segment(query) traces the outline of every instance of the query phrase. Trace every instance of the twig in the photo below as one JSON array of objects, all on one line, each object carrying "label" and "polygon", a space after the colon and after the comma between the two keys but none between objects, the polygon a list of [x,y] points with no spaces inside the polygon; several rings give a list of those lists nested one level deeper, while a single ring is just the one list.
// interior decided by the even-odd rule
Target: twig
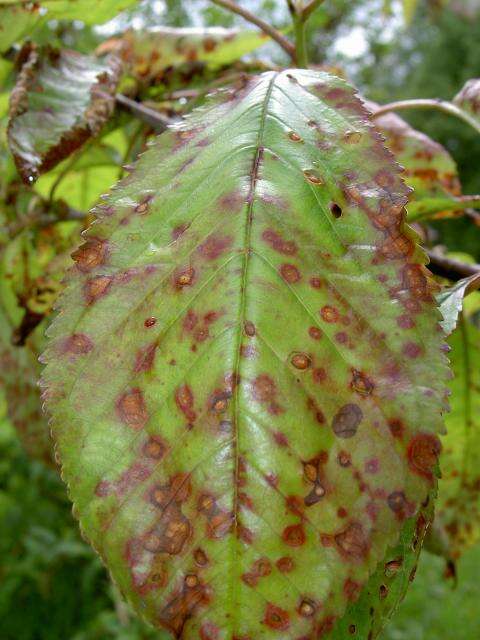
[{"label": "twig", "polygon": [[69,207],[63,214],[63,212],[58,215],[53,214],[39,213],[35,213],[17,220],[3,227],[11,239],[20,233],[25,229],[35,226],[39,228],[43,228],[55,223],[63,221],[84,221],[87,214]]},{"label": "twig", "polygon": [[457,281],[480,273],[480,264],[470,264],[447,258],[427,249],[426,251],[430,260],[428,267],[429,270],[436,275],[443,277],[455,282]]},{"label": "twig", "polygon": [[134,115],[146,123],[156,131],[161,132],[165,130],[173,121],[141,103],[135,101],[122,94],[116,94],[116,102],[118,106]]},{"label": "twig", "polygon": [[224,8],[240,16],[255,25],[279,44],[293,60],[296,60],[296,53],[295,46],[275,28],[263,20],[246,9],[241,7],[231,0],[210,0],[215,4]]},{"label": "twig", "polygon": [[390,103],[382,106],[373,113],[372,118],[375,119],[389,112],[410,109],[435,109],[456,117],[462,120],[471,126],[480,134],[480,122],[478,122],[466,112],[450,102],[439,99],[413,99],[411,100],[404,100]]},{"label": "twig", "polygon": [[302,20],[307,21],[311,14],[322,4],[324,0],[312,0],[301,10]]}]

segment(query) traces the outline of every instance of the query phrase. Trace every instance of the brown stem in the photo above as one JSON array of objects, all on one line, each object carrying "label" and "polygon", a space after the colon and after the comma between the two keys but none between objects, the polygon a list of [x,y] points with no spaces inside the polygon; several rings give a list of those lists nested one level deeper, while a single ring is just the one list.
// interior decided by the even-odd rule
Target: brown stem
[{"label": "brown stem", "polygon": [[394,102],[381,106],[373,113],[372,118],[375,119],[389,112],[410,109],[433,109],[438,110],[461,119],[480,133],[480,124],[466,112],[454,104],[440,99],[413,99],[411,100],[405,100]]},{"label": "brown stem", "polygon": [[255,25],[279,44],[294,61],[296,60],[296,55],[295,46],[276,29],[266,22],[246,9],[241,7],[231,0],[210,0],[215,4],[224,8],[240,16]]},{"label": "brown stem", "polygon": [[164,131],[173,121],[141,103],[135,101],[122,94],[117,94],[115,99],[118,106],[123,109],[131,113],[143,121],[158,132]]},{"label": "brown stem", "polygon": [[443,277],[455,282],[457,281],[480,273],[480,264],[470,264],[447,258],[427,249],[426,251],[429,257],[430,261],[427,268],[434,274]]}]

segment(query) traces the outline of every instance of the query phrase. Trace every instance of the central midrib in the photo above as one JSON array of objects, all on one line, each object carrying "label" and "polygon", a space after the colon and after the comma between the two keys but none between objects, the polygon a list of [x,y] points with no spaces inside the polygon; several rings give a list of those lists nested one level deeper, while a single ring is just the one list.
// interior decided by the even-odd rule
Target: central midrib
[{"label": "central midrib", "polygon": [[[252,229],[253,225],[253,210],[258,176],[263,154],[263,140],[269,102],[278,73],[274,73],[271,78],[265,94],[261,112],[256,147],[250,177],[250,186],[248,194],[243,250],[244,254],[242,271],[239,310],[238,334],[234,367],[234,380],[238,380],[240,375],[241,351],[246,305],[246,286],[250,261]],[[232,545],[230,576],[231,632],[233,637],[235,633],[237,608],[236,599],[237,594],[236,587],[238,580],[236,570],[238,535],[238,491],[239,469],[239,388],[237,387],[234,397],[233,418],[234,436],[232,442],[234,464],[233,491],[233,518]]]}]

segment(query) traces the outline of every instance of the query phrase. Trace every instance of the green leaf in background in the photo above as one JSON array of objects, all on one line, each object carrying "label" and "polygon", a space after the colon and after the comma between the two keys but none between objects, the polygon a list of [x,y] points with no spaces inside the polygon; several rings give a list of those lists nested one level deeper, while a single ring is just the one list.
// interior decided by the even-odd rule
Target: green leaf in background
[{"label": "green leaf in background", "polygon": [[32,34],[34,30],[46,21],[46,17],[39,12],[38,6],[32,3],[28,6],[18,4],[18,6],[4,6],[5,3],[0,3],[0,52],[4,52],[17,42]]},{"label": "green leaf in background", "polygon": [[[125,596],[142,616],[182,638],[245,636],[268,639],[311,635],[347,639],[355,626],[372,628],[371,638],[405,589],[402,545],[428,523],[421,511],[434,493],[447,368],[441,331],[431,331],[436,306],[423,255],[404,221],[407,192],[396,165],[368,120],[367,113],[346,82],[325,73],[294,70],[254,77],[240,90],[220,93],[180,125],[160,136],[98,210],[100,217],[77,252],[45,355],[44,392],[66,481],[84,532],[101,555]],[[400,586],[379,582],[386,569],[399,576]],[[350,609],[366,589],[361,606]]]},{"label": "green leaf in background", "polygon": [[408,25],[410,25],[414,17],[418,4],[418,0],[402,0],[402,4],[405,23]]},{"label": "green leaf in background", "polygon": [[130,30],[121,37],[107,41],[99,47],[98,52],[111,51],[118,51],[134,77],[145,83],[162,79],[167,70],[185,63],[202,63],[216,67],[229,64],[252,52],[268,42],[268,38],[262,31],[227,29],[221,27],[203,28],[180,28],[158,27],[147,31]]},{"label": "green leaf in background", "polygon": [[26,183],[32,183],[41,173],[49,170],[99,132],[110,116],[114,107],[114,96],[121,69],[119,61],[113,57],[103,61],[68,50],[59,51],[48,48],[38,49],[33,47],[28,50],[28,57],[19,75],[16,86],[11,95],[8,132],[8,140],[18,171]]},{"label": "green leaf in background", "polygon": [[[444,147],[427,136],[411,127],[404,119],[390,112],[375,119],[375,124],[386,138],[386,145],[394,154],[397,160],[405,169],[405,179],[407,183],[414,191],[410,198],[408,206],[408,220],[412,221],[427,217],[443,217],[451,215],[465,207],[455,199],[461,197],[461,186],[455,161]],[[375,110],[374,103],[367,102],[367,106]]]},{"label": "green leaf in background", "polygon": [[97,2],[93,2],[90,0],[42,0],[39,2],[29,2],[21,0],[0,0],[0,13],[5,6],[11,12],[13,17],[16,13],[19,24],[21,21],[20,14],[28,12],[38,15],[46,15],[47,19],[68,20],[78,20],[90,25],[103,23],[109,20],[122,11],[138,4],[138,0],[101,0]]},{"label": "green leaf in background", "polygon": [[41,409],[40,391],[38,385],[40,370],[38,358],[44,347],[45,320],[50,312],[61,288],[61,283],[67,266],[71,264],[70,251],[79,238],[80,224],[75,222],[64,222],[46,228],[35,234],[26,230],[0,249],[0,385],[5,393],[9,417],[16,430],[25,449],[30,456],[53,464],[53,445],[50,439],[47,420]]},{"label": "green leaf in background", "polygon": [[89,25],[100,24],[109,20],[122,11],[138,4],[138,0],[102,0],[95,2],[91,0],[41,0],[40,4],[43,8],[48,10],[48,15],[49,19],[54,18],[60,20],[79,20]]},{"label": "green leaf in background", "polygon": [[480,540],[480,475],[478,462],[480,454],[480,331],[466,314],[461,313],[457,328],[449,339],[451,350],[450,356],[454,377],[451,383],[451,410],[446,419],[447,435],[442,438],[443,444],[441,459],[442,480],[439,484],[439,497],[437,507],[437,517],[448,533],[452,556],[457,557],[468,548]]},{"label": "green leaf in background", "polygon": [[461,280],[454,285],[445,289],[437,295],[437,300],[439,304],[440,311],[444,318],[441,324],[447,337],[453,332],[457,324],[458,318],[462,310],[465,296],[470,292],[480,288],[480,273]]}]

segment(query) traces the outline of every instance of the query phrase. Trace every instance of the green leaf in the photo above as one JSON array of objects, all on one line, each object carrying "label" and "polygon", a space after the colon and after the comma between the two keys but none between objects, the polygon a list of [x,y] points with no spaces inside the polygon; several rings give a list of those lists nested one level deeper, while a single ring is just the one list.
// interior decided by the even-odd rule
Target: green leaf
[{"label": "green leaf", "polygon": [[36,234],[26,231],[20,234],[7,245],[0,248],[0,386],[5,392],[9,417],[16,430],[25,449],[30,456],[53,465],[53,447],[46,418],[42,412],[38,382],[40,374],[39,355],[44,349],[46,319],[51,310],[61,288],[61,281],[67,267],[72,263],[69,255],[72,245],[78,241],[80,225],[74,222],[64,222],[44,229]]},{"label": "green leaf", "polygon": [[417,9],[418,4],[418,0],[402,0],[404,18],[407,25],[410,25],[413,19]]},{"label": "green leaf", "polygon": [[91,137],[97,135],[110,116],[114,106],[114,96],[121,69],[118,61],[112,57],[102,62],[90,57],[66,50],[58,51],[47,48],[39,50],[32,47],[28,53],[28,58],[21,71],[10,101],[10,119],[8,129],[8,140],[18,170],[24,181],[31,184],[41,173],[49,170],[82,145]]},{"label": "green leaf", "polygon": [[441,457],[442,480],[440,486],[437,516],[447,531],[453,556],[458,557],[465,549],[480,541],[480,479],[478,462],[480,454],[480,373],[478,365],[480,361],[480,332],[465,315],[461,313],[458,327],[448,341],[452,350],[450,355],[454,376],[451,385],[451,410],[446,419],[447,435],[443,437],[443,449]]},{"label": "green leaf", "polygon": [[441,324],[447,337],[453,332],[457,324],[458,317],[462,310],[465,296],[472,291],[480,288],[480,274],[477,274],[461,280],[454,285],[445,289],[437,295],[437,300],[444,319]]},{"label": "green leaf", "polygon": [[[408,185],[414,190],[408,205],[408,220],[412,221],[429,217],[445,217],[465,208],[461,198],[461,186],[455,161],[444,147],[427,136],[411,127],[407,122],[395,114],[389,113],[375,119],[375,124],[386,138],[386,145],[394,154],[397,160],[405,169],[405,179]],[[477,205],[475,198],[465,206],[472,206],[472,202]],[[372,103],[367,103],[372,107],[377,107]]]},{"label": "green leaf", "polygon": [[5,4],[0,2],[0,53],[8,50],[12,45],[28,36],[31,36],[34,30],[46,21],[46,17],[40,14],[37,6],[2,6]]},{"label": "green leaf", "polygon": [[0,12],[4,6],[8,7],[10,11],[29,11],[33,14],[38,14],[42,9],[48,19],[69,20],[78,20],[90,25],[106,22],[122,11],[137,4],[139,0],[105,0],[92,4],[91,0],[43,0],[33,3],[20,0],[0,0]]},{"label": "green leaf", "polygon": [[[369,589],[400,540],[411,539],[411,528],[434,489],[447,364],[441,351],[442,331],[436,331],[437,311],[423,256],[404,221],[407,192],[392,157],[369,122],[367,112],[346,83],[326,73],[296,70],[260,75],[238,92],[223,92],[158,139],[97,211],[101,215],[77,253],[45,356],[44,393],[63,470],[83,530],[107,564],[122,592],[143,616],[183,638],[245,636],[271,638],[334,634],[335,639],[349,637],[349,625],[363,624],[370,607],[385,616],[377,587]],[[366,588],[366,595],[343,628],[345,613]],[[386,609],[397,604],[393,594]]]},{"label": "green leaf", "polygon": [[[229,29],[220,27],[204,28],[179,28],[160,27],[146,31],[129,30],[120,39],[115,38],[104,43],[99,48],[99,52],[105,51],[118,50],[133,76],[145,83],[162,79],[167,72],[170,76],[173,68],[187,63],[204,63],[209,66],[216,67],[232,63],[268,42],[268,37],[261,31]],[[196,70],[193,66],[189,75],[195,76]]]},{"label": "green leaf", "polygon": [[450,217],[452,213],[457,214],[469,208],[480,208],[480,196],[476,195],[466,196],[419,197],[408,205],[408,216],[409,222],[420,221],[425,219]]}]

